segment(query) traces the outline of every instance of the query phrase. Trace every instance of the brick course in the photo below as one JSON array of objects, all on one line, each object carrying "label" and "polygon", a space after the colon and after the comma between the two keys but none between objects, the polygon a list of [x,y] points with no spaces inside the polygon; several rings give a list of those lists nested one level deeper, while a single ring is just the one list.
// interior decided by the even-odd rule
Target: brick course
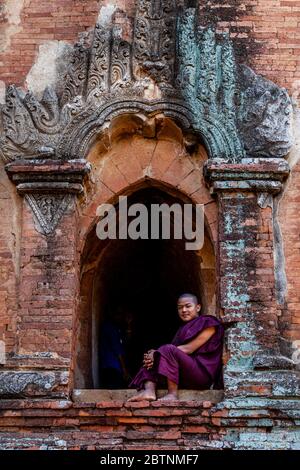
[{"label": "brick course", "polygon": [[[85,403],[68,401],[26,400],[1,400],[0,405],[0,449],[43,450],[47,449],[90,450],[167,450],[236,449],[277,449],[286,450],[297,449],[300,430],[298,426],[300,411],[292,400],[283,409],[278,401],[261,402],[265,409],[248,407],[245,402],[228,402],[215,406],[212,402],[192,400],[164,404],[144,402],[136,403],[113,402]],[[293,427],[293,433],[287,433],[287,427]]]},{"label": "brick course", "polygon": [[[300,2],[296,0],[287,1],[281,0],[253,0],[243,1],[230,0],[223,2],[209,1],[199,7],[200,13],[200,23],[204,25],[211,24],[221,32],[230,31],[231,37],[236,44],[236,51],[241,62],[250,65],[258,73],[263,75],[288,89],[292,94],[295,90],[295,82],[300,76],[300,62],[299,58],[300,38],[299,28],[300,22]],[[40,45],[50,40],[60,40],[73,43],[78,39],[78,35],[93,28],[99,13],[99,8],[111,3],[104,0],[100,1],[92,0],[54,0],[50,3],[37,0],[25,0],[21,13],[20,31],[13,35],[10,40],[10,44],[4,51],[0,51],[0,79],[7,83],[15,83],[22,86],[26,76],[34,62]],[[124,10],[130,19],[134,16],[134,1],[115,0],[114,4],[121,10]],[[2,31],[5,35],[8,27],[8,19],[2,10]],[[124,20],[121,14],[120,21]]]}]

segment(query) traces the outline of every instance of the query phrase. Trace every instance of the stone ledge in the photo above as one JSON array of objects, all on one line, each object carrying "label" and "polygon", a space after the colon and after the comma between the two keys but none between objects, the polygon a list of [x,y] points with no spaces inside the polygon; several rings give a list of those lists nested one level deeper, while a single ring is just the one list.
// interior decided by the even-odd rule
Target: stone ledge
[{"label": "stone ledge", "polygon": [[91,168],[90,164],[84,160],[71,160],[67,161],[51,160],[22,160],[7,164],[5,168],[11,180],[15,183],[20,194],[36,192],[71,193],[81,193],[83,190],[82,183],[86,174],[90,172]]},{"label": "stone ledge", "polygon": [[[136,391],[127,389],[123,390],[99,390],[93,389],[89,390],[87,389],[77,390],[75,389],[72,395],[73,402],[82,402],[86,403],[91,402],[95,402],[122,401],[126,401],[136,393]],[[215,404],[223,400],[224,394],[223,390],[206,390],[202,391],[190,390],[179,390],[179,401],[200,402],[208,401]],[[166,390],[158,390],[158,396],[159,398],[166,394]]]},{"label": "stone ledge", "polygon": [[14,178],[16,174],[16,178],[20,179],[20,175],[24,175],[22,176],[29,175],[31,176],[36,175],[42,175],[65,174],[78,175],[87,174],[91,169],[90,165],[87,161],[83,159],[73,160],[48,160],[28,159],[26,160],[18,160],[12,163],[7,164],[5,168],[8,174],[13,178]]},{"label": "stone ledge", "polygon": [[283,181],[288,177],[290,170],[288,162],[282,158],[254,158],[245,159],[240,163],[229,163],[219,159],[210,159],[205,164],[204,170],[209,179],[213,181],[220,180],[240,180],[257,179]]},{"label": "stone ledge", "polygon": [[288,163],[282,158],[275,159],[249,158],[240,163],[229,163],[219,159],[211,159],[206,162],[204,166],[204,175],[211,188],[211,193],[215,193],[219,191],[234,191],[241,192],[239,191],[276,194],[282,190],[282,185],[284,181],[289,175],[290,169]]}]

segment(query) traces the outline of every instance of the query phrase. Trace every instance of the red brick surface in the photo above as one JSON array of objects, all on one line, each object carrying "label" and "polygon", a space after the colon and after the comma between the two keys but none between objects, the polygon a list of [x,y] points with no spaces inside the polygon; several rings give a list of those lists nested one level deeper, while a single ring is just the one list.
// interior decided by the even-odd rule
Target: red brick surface
[{"label": "red brick surface", "polygon": [[71,333],[74,308],[77,275],[74,264],[76,259],[76,233],[73,229],[74,225],[74,212],[64,218],[65,231],[57,231],[55,235],[47,238],[36,231],[32,212],[25,201],[23,209],[23,233],[21,247],[21,263],[23,267],[20,279],[20,291],[17,330],[18,342],[18,352],[29,354],[36,352],[54,352],[57,358],[53,364],[58,364],[64,359],[70,359],[72,339]]},{"label": "red brick surface", "polygon": [[[247,409],[231,410],[225,407],[218,410],[212,403],[193,401],[170,403],[166,406],[157,402],[132,403],[128,404],[111,402],[103,403],[73,403],[69,401],[23,400],[2,400],[0,404],[0,448],[33,450],[51,448],[66,448],[70,450],[129,450],[137,449],[148,450],[168,450],[216,448],[232,448],[239,439],[239,435],[245,432],[257,432],[262,442],[266,440],[273,428],[281,430],[293,424],[294,420],[286,412],[271,408],[263,410]],[[230,444],[230,437],[233,433],[235,437]],[[290,442],[283,442],[283,449]],[[248,447],[246,441],[243,446]]]},{"label": "red brick surface", "polygon": [[[200,23],[204,25],[209,24],[216,26],[218,31],[230,31],[232,39],[236,42],[236,50],[240,61],[250,64],[258,72],[293,91],[295,87],[295,81],[300,78],[300,62],[299,58],[300,42],[299,24],[300,20],[300,0],[253,0],[243,1],[229,0],[225,2],[208,1],[203,5],[200,1]],[[91,0],[54,0],[50,2],[35,0],[25,0],[21,15],[20,31],[12,35],[9,47],[0,53],[0,79],[8,83],[15,83],[22,85],[28,72],[33,64],[38,51],[39,45],[51,40],[61,40],[73,43],[77,40],[78,34],[93,28],[99,12],[98,8],[112,2]],[[134,14],[134,1],[117,0],[113,2],[131,18]],[[5,34],[8,27],[8,19],[2,10],[2,23],[1,30]]]}]

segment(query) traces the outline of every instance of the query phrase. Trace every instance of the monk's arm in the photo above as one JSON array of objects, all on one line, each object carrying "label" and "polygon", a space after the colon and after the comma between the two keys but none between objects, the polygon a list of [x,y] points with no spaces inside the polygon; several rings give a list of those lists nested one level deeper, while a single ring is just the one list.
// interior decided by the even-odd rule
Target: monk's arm
[{"label": "monk's arm", "polygon": [[178,348],[182,351],[187,354],[191,354],[208,341],[213,335],[216,331],[216,327],[210,327],[205,329],[198,335],[193,340],[186,344],[178,346]]}]

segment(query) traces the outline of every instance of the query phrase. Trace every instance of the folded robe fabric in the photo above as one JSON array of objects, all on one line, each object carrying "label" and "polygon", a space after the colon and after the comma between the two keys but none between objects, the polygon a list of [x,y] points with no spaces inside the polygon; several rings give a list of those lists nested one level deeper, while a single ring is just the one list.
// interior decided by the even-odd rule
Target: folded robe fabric
[{"label": "folded robe fabric", "polygon": [[[224,329],[221,323],[216,317],[209,315],[202,315],[182,325],[177,332],[171,344],[161,346],[155,353],[155,358],[153,368],[148,370],[143,367],[141,368],[129,386],[142,390],[145,381],[153,381],[157,383],[160,376],[166,377],[173,381],[182,387],[188,388],[207,389],[212,385],[216,388],[222,388],[222,381],[221,376],[223,343]],[[187,354],[178,349],[177,346],[186,344],[193,340],[198,334],[210,327],[215,327],[216,330],[213,336],[204,344],[190,355]]]}]

